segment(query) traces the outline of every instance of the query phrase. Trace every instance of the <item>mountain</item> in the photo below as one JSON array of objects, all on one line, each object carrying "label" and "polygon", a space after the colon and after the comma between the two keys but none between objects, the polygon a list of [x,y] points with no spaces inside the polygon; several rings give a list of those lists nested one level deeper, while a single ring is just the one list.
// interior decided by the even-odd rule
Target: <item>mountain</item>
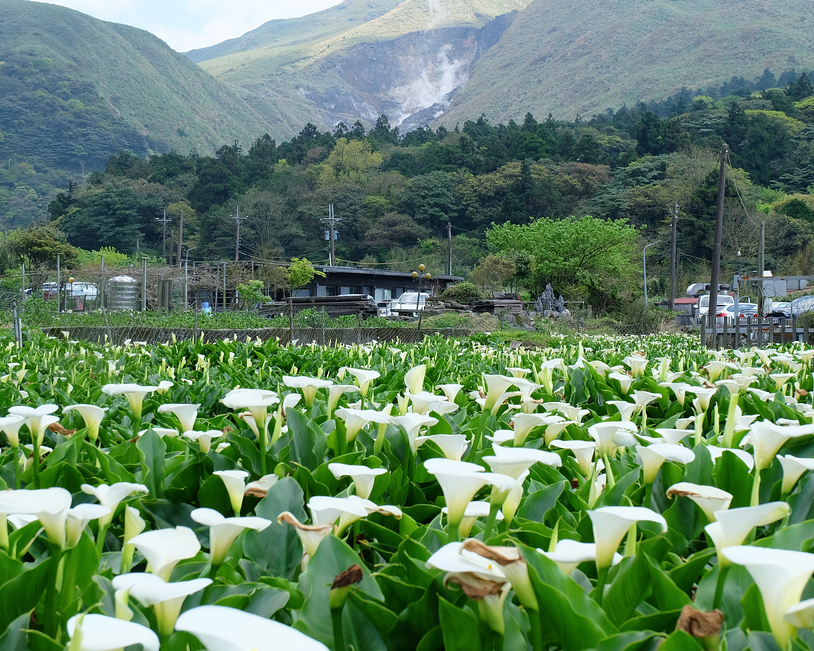
[{"label": "mountain", "polygon": [[557,118],[589,117],[606,109],[661,99],[685,86],[706,87],[739,76],[752,80],[768,68],[778,73],[791,69],[806,70],[814,69],[814,17],[810,5],[789,0],[768,3],[763,0],[574,0],[565,4],[554,0],[534,0],[513,22],[495,46],[477,62],[470,79],[438,122],[449,126],[483,114],[495,123],[521,119],[528,111],[541,118],[551,113]]},{"label": "mountain", "polygon": [[66,169],[75,174],[103,167],[110,156],[126,148],[139,156],[170,151],[210,153],[235,139],[250,143],[268,129],[264,121],[242,98],[243,92],[226,86],[146,31],[101,21],[63,7],[22,0],[0,0],[0,160],[6,161],[0,174],[0,229],[29,221],[43,212],[51,186],[64,187],[70,177]]},{"label": "mountain", "polygon": [[323,128],[332,128],[340,121],[351,124],[360,119],[371,125],[380,115],[387,115],[394,124],[412,125],[415,115],[420,122],[431,121],[440,114],[467,80],[477,62],[500,37],[516,15],[530,0],[346,0],[337,6],[303,18],[272,21],[242,37],[214,47],[190,52],[189,56],[218,79],[244,89],[253,108],[287,136],[297,132],[307,120]]}]

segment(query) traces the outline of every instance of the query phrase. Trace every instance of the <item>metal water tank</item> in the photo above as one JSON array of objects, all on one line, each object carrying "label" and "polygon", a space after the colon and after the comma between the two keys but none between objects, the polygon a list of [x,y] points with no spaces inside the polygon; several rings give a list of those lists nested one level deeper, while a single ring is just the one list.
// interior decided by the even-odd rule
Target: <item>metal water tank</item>
[{"label": "metal water tank", "polygon": [[110,310],[127,311],[125,310],[136,311],[140,308],[139,293],[140,288],[138,279],[123,275],[110,278],[107,282],[107,308]]}]

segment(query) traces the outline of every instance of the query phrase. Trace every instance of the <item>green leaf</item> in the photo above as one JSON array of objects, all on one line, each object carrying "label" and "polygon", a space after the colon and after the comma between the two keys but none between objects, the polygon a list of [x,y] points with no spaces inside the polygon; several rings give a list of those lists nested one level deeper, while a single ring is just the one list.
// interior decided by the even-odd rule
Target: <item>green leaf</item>
[{"label": "green leaf", "polygon": [[588,597],[584,589],[569,577],[565,576],[555,563],[534,550],[523,547],[521,550],[526,560],[530,579],[541,607],[537,615],[540,619],[545,644],[561,646],[566,651],[578,651],[596,646],[599,641],[616,630],[598,604]]},{"label": "green leaf", "polygon": [[553,508],[565,488],[566,482],[558,482],[527,496],[520,507],[517,512],[517,516],[526,519],[537,522],[543,522],[547,513]]},{"label": "green leaf", "polygon": [[0,651],[23,651],[27,649],[27,630],[29,626],[31,611],[24,613],[9,623],[0,637]]},{"label": "green leaf", "polygon": [[603,599],[603,607],[612,623],[618,627],[630,618],[638,606],[644,599],[650,589],[649,575],[651,570],[645,554],[639,554],[634,557],[624,558],[617,568],[615,576]]},{"label": "green leaf", "polygon": [[752,651],[783,651],[778,645],[772,634],[763,632],[749,631],[747,636],[748,644],[748,649]]},{"label": "green leaf", "polygon": [[[305,603],[300,612],[300,617],[295,626],[310,636],[326,644],[333,645],[333,635],[329,602],[330,587],[337,576],[355,564],[362,566],[363,578],[356,589],[372,598],[381,600],[383,596],[375,580],[359,558],[345,543],[334,536],[329,536],[323,540],[314,556],[309,562],[307,569],[299,578],[299,589],[305,596]],[[376,627],[352,601],[348,600],[343,608],[342,617],[344,634],[347,645],[359,651],[385,651],[386,646]]]},{"label": "green leaf", "polygon": [[599,643],[592,651],[654,651],[657,647],[662,638],[661,638],[651,631],[633,631],[629,632],[623,632],[609,637]]},{"label": "green leaf", "polygon": [[442,597],[438,597],[439,613],[445,651],[472,651],[481,648],[481,639],[479,621],[477,617],[463,609],[457,607]]},{"label": "green leaf", "polygon": [[50,558],[20,573],[16,577],[0,586],[0,629],[5,630],[11,622],[22,614],[35,608],[46,590],[52,561]]},{"label": "green leaf", "polygon": [[397,615],[385,605],[386,602],[376,600],[359,591],[352,590],[349,595],[349,599],[367,618],[376,628],[383,638],[387,636],[397,621]]},{"label": "green leaf", "polygon": [[305,521],[306,515],[303,506],[303,493],[297,482],[290,478],[284,478],[272,486],[265,497],[260,501],[255,509],[256,515],[270,520],[273,523],[261,532],[247,531],[243,546],[245,556],[256,563],[272,576],[292,579],[302,559],[303,549],[295,530],[291,525],[277,522],[277,517],[285,511],[290,511],[299,521]]},{"label": "green leaf", "polygon": [[733,495],[732,502],[730,508],[749,506],[751,499],[752,476],[749,472],[745,463],[735,455],[726,452],[717,460],[713,474],[715,484],[719,489],[727,491]]},{"label": "green leaf", "polygon": [[148,488],[152,497],[157,498],[163,497],[164,491],[165,461],[166,445],[161,437],[152,430],[148,430],[145,434],[140,437],[136,445],[141,455],[142,463],[142,481]]},{"label": "green leaf", "polygon": [[323,432],[309,419],[301,412],[293,408],[286,411],[286,423],[289,429],[290,439],[290,461],[295,462],[312,470],[316,469],[323,463],[326,451],[326,438]]},{"label": "green leaf", "polygon": [[667,573],[664,572],[652,559],[648,557],[648,562],[650,566],[650,580],[651,592],[648,601],[653,604],[662,611],[679,610],[685,605],[691,602],[689,596],[676,586]]},{"label": "green leaf", "polygon": [[703,651],[703,648],[697,640],[683,631],[675,631],[659,646],[659,651]]}]

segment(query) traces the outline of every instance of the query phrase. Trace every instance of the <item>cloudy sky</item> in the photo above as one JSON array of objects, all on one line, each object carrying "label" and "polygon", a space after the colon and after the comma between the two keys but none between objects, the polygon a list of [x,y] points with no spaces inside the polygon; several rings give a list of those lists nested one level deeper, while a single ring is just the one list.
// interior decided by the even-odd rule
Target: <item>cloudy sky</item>
[{"label": "cloudy sky", "polygon": [[149,30],[178,51],[182,52],[215,44],[227,39],[237,37],[259,26],[268,20],[301,16],[339,4],[340,0],[49,0],[49,4],[56,4],[71,8],[104,20],[122,23]]}]

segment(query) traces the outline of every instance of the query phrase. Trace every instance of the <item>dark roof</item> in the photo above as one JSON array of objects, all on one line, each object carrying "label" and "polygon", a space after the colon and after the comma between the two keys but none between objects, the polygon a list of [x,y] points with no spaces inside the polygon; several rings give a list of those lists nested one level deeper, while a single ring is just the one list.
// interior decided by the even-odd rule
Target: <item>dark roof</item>
[{"label": "dark roof", "polygon": [[[397,278],[412,279],[411,272],[403,272],[390,270],[366,268],[314,265],[314,268],[327,274],[341,274],[390,277]],[[462,281],[463,277],[448,275],[433,275],[431,279],[450,281]]]}]

